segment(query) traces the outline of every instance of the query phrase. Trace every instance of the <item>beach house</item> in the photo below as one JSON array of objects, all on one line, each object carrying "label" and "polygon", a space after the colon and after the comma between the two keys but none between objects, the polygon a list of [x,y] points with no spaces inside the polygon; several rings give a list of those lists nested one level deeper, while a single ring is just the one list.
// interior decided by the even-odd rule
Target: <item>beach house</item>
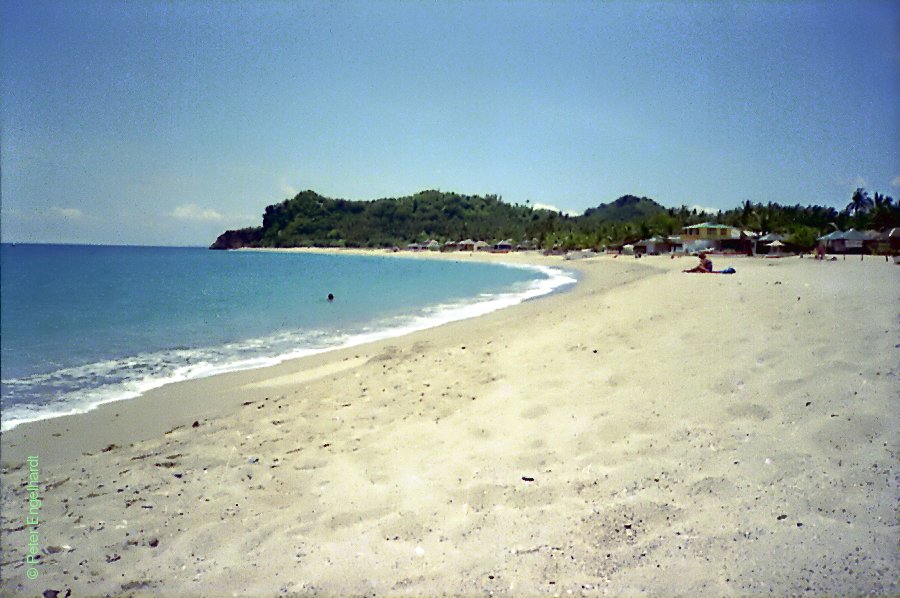
[{"label": "beach house", "polygon": [[757,237],[754,241],[754,252],[758,254],[767,254],[771,252],[771,243],[776,242],[784,243],[786,240],[786,236],[776,233],[769,233],[765,235]]},{"label": "beach house", "polygon": [[683,227],[681,238],[686,243],[698,241],[717,241],[727,239],[740,238],[740,231],[733,227],[715,223],[705,222],[703,223]]},{"label": "beach house", "polygon": [[[882,231],[874,230],[868,230],[864,231],[866,239],[863,243],[864,252],[874,255],[882,255],[891,253],[892,249],[891,236],[891,229]],[[900,241],[900,235],[898,235],[897,241]]]},{"label": "beach house", "polygon": [[508,240],[503,240],[495,244],[493,248],[494,251],[500,253],[505,253],[511,251],[513,248],[511,240],[507,239]]},{"label": "beach house", "polygon": [[667,254],[680,249],[682,245],[681,239],[677,237],[668,237],[664,238],[660,236],[655,236],[650,238],[639,241],[633,244],[633,249],[635,254],[645,254],[652,255]]},{"label": "beach house", "polygon": [[827,252],[844,254],[849,253],[854,253],[858,254],[863,252],[863,244],[867,237],[864,233],[855,230],[851,228],[847,231],[836,231],[818,238],[817,241],[824,244]]},{"label": "beach house", "polygon": [[707,222],[683,227],[681,237],[683,245],[685,251],[716,250],[722,249],[726,241],[736,240],[741,238],[741,234],[740,230],[730,226]]}]

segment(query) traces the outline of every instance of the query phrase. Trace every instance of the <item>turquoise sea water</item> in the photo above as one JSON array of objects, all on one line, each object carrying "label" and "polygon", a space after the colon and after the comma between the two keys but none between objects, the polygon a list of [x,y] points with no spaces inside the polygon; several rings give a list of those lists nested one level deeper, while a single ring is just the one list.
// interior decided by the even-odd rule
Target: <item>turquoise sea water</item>
[{"label": "turquoise sea water", "polygon": [[85,411],[105,402],[125,399],[170,382],[274,364],[282,360],[400,334],[484,313],[550,292],[575,282],[570,273],[550,268],[518,268],[484,264],[398,259],[387,256],[342,256],[263,252],[216,252],[198,248],[119,247],[46,245],[2,245],[0,252],[2,284],[2,375],[0,379],[0,403],[4,431],[26,421]]}]

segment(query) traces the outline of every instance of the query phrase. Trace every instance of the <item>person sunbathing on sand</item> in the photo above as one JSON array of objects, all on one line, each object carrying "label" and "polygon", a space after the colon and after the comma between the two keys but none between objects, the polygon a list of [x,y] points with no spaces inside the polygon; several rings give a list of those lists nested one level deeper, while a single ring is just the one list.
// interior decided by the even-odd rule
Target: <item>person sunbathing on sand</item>
[{"label": "person sunbathing on sand", "polygon": [[683,272],[688,273],[713,273],[713,266],[712,261],[708,258],[706,253],[702,252],[699,254],[700,264],[692,269],[683,270]]}]

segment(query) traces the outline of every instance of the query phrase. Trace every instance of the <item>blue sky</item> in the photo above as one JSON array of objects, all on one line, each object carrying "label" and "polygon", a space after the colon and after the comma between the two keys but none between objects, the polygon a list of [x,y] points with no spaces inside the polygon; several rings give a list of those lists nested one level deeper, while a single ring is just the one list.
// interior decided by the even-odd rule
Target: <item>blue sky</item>
[{"label": "blue sky", "polygon": [[309,188],[331,197],[373,199],[435,188],[473,194],[498,193],[508,202],[551,205],[574,213],[629,193],[649,196],[668,206],[735,207],[741,200],[844,206],[857,185],[900,198],[900,13],[897,2],[724,3],[632,2],[150,2],[7,2],[0,3],[0,181],[3,241],[207,245],[224,229],[258,224],[265,206]]}]

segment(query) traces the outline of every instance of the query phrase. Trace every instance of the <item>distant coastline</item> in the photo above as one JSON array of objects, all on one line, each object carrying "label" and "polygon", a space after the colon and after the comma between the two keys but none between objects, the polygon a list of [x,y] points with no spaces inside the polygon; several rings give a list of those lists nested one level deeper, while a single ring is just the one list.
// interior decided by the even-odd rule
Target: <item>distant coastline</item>
[{"label": "distant coastline", "polygon": [[[716,212],[684,206],[668,209],[650,198],[627,195],[574,216],[534,206],[507,204],[498,195],[476,196],[430,190],[404,197],[364,201],[351,201],[324,197],[311,190],[265,208],[261,226],[225,231],[210,246],[211,250],[256,247],[406,248],[409,244],[443,249],[454,243],[469,242],[523,249],[560,250],[601,250],[654,240],[677,242],[684,229],[698,225],[727,226],[740,238],[755,239],[774,235],[795,250],[808,251],[821,242],[823,235],[848,229],[865,230],[886,234],[900,225],[900,206],[890,197],[875,193],[872,199],[860,187],[844,210],[814,205],[783,206],[776,203],[763,204],[746,201],[734,209]],[[872,251],[900,251],[900,235],[896,247],[888,244]]]}]

